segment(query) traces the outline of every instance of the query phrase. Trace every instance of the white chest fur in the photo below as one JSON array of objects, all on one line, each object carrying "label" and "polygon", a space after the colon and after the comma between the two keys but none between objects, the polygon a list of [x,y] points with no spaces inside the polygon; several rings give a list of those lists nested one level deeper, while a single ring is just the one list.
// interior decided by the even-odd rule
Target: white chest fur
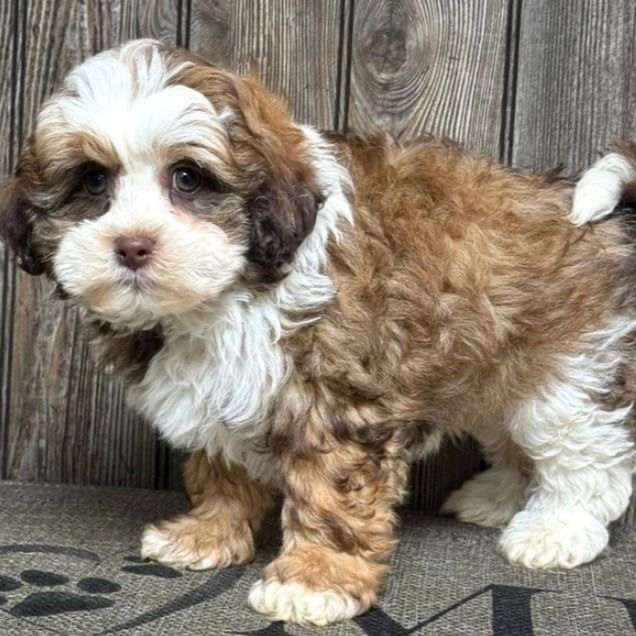
[{"label": "white chest fur", "polygon": [[255,450],[261,447],[267,427],[266,415],[272,400],[284,382],[288,367],[278,340],[279,311],[268,301],[235,293],[213,312],[203,311],[166,326],[166,342],[160,352],[152,359],[144,379],[131,393],[134,406],[148,417],[164,438],[174,446],[191,450],[204,449],[211,455],[224,454],[229,461],[244,464],[255,478],[270,481],[271,462],[263,452]]}]

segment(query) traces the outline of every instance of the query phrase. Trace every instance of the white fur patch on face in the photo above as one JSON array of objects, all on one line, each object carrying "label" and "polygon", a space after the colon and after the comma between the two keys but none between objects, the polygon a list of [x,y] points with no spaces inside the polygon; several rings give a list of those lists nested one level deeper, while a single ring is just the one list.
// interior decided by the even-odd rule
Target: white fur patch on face
[{"label": "white fur patch on face", "polygon": [[314,590],[299,582],[280,582],[276,580],[260,580],[254,584],[247,599],[253,609],[273,619],[308,626],[324,626],[335,622],[351,618],[362,612],[362,606],[356,599],[339,589],[323,590]]},{"label": "white fur patch on face", "polygon": [[611,214],[620,201],[624,186],[636,177],[636,171],[632,163],[624,157],[615,153],[610,153],[599,160],[583,174],[575,189],[572,209],[569,216],[570,221],[578,226],[598,221]]},{"label": "white fur patch on face", "polygon": [[[182,314],[203,303],[213,300],[233,282],[245,263],[243,247],[232,243],[222,229],[210,223],[183,220],[173,213],[171,205],[162,192],[152,169],[147,169],[121,178],[112,209],[100,218],[82,222],[71,228],[62,239],[54,259],[54,269],[57,280],[70,295],[79,299],[97,317],[119,327],[132,329],[146,327],[165,316]],[[156,242],[156,248],[147,266],[135,273],[118,264],[113,246],[117,236],[151,236]]]},{"label": "white fur patch on face", "polygon": [[54,150],[59,144],[60,134],[88,133],[105,148],[114,150],[125,169],[157,159],[163,148],[180,144],[191,145],[205,150],[208,159],[222,175],[227,168],[228,143],[225,123],[226,115],[217,113],[207,98],[196,90],[182,85],[169,85],[170,80],[190,63],[167,69],[160,53],[159,43],[152,40],[138,40],[90,58],[71,72],[65,80],[63,91],[48,102],[39,115],[36,130],[36,143],[47,150],[48,161],[53,166],[65,157],[57,157]]}]

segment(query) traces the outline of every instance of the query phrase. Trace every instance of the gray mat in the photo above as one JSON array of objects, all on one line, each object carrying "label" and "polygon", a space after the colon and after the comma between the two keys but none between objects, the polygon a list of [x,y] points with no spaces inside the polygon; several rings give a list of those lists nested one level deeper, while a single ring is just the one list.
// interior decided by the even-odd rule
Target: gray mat
[{"label": "gray mat", "polygon": [[636,634],[636,530],[614,527],[611,548],[596,562],[569,572],[536,573],[510,566],[494,552],[498,532],[406,512],[402,514],[399,547],[378,608],[354,620],[328,628],[310,630],[273,623],[249,610],[245,599],[262,566],[274,556],[281,539],[277,521],[273,517],[260,538],[256,562],[246,567],[235,567],[215,572],[182,572],[138,559],[138,542],[143,523],[179,513],[188,507],[178,493],[151,491],[23,485],[0,483],[0,634],[248,634],[270,636],[289,634],[360,634],[402,636],[409,634],[530,635]]}]

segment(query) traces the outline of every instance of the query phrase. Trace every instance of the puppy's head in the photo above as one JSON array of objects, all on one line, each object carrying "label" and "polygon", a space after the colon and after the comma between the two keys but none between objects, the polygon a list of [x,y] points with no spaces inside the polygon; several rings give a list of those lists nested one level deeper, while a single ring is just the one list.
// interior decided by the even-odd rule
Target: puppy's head
[{"label": "puppy's head", "polygon": [[65,292],[102,320],[121,327],[138,328],[217,300],[227,290],[236,286],[271,284],[281,277],[314,224],[319,199],[306,141],[300,130],[291,123],[282,105],[251,80],[241,79],[182,51],[171,50],[154,41],[140,40],[93,57],[70,73],[60,91],[44,105],[14,173],[0,191],[0,211],[3,233],[23,269],[34,275],[46,272]]}]

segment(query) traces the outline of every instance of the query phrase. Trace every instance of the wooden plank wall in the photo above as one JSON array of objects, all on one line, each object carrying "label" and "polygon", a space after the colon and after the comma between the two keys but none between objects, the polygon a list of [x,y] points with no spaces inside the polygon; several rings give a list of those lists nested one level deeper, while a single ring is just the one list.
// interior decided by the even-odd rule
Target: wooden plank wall
[{"label": "wooden plank wall", "polygon": [[[130,38],[147,36],[182,45],[242,73],[257,69],[265,85],[286,96],[295,119],[325,128],[387,128],[406,141],[425,131],[451,136],[476,152],[514,165],[543,168],[561,164],[572,170],[588,165],[611,141],[636,136],[635,11],[632,0],[76,0],[2,0],[0,10],[0,177],[10,172],[39,107],[67,71],[86,56]],[[156,438],[148,426],[125,408],[122,387],[96,371],[79,332],[76,313],[49,299],[49,285],[20,273],[0,246],[0,478],[147,487],[175,487],[178,483],[178,462]],[[469,443],[448,449],[414,471],[413,501],[418,507],[434,511],[447,491],[480,467],[479,453]],[[626,518],[635,524],[634,509]]]}]

